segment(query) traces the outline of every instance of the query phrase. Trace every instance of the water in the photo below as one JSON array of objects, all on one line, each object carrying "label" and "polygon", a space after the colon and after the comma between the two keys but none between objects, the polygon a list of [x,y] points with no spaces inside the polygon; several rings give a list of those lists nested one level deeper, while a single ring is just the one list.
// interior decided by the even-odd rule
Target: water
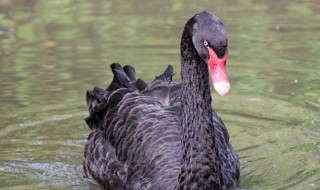
[{"label": "water", "polygon": [[197,12],[207,10],[213,12],[223,20],[229,33],[229,51],[228,70],[232,88],[228,97],[218,97],[215,93],[213,105],[228,127],[233,145],[241,157],[241,178],[240,189],[250,190],[261,189],[320,189],[320,66],[319,62],[320,42],[320,6],[316,0],[302,1],[298,0],[240,1],[199,1],[195,2],[175,1],[78,1],[72,0],[50,1],[15,1],[1,0],[0,5],[0,180],[0,189],[99,189],[82,178],[83,147],[89,130],[83,120],[87,115],[85,103],[85,91],[95,86],[105,87],[111,79],[109,64],[113,62],[130,63],[136,67],[138,76],[150,80],[169,64],[173,65],[177,73],[174,80],[179,80],[179,44],[181,32],[187,19]]}]

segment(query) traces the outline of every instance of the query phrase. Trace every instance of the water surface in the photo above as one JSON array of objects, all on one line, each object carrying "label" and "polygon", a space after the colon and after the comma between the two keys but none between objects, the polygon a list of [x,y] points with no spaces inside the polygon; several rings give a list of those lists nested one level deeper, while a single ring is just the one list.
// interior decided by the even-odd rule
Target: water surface
[{"label": "water surface", "polygon": [[167,64],[173,65],[177,73],[174,80],[179,82],[179,43],[182,30],[186,20],[199,11],[206,10],[213,12],[223,20],[229,33],[229,51],[228,70],[232,88],[229,95],[222,98],[213,93],[214,99],[213,105],[218,114],[222,117],[230,132],[231,142],[241,157],[241,178],[240,189],[250,190],[263,189],[320,189],[320,66],[319,62],[320,42],[320,6],[316,0],[302,1],[298,0],[242,1],[221,0],[213,1],[108,1],[104,0],[86,1],[67,0],[55,1],[14,1],[2,0],[0,4],[0,181],[0,189],[98,189],[82,178],[83,147],[90,131],[83,120],[87,115],[85,103],[85,91],[95,86],[105,87],[111,80],[110,63],[115,62],[135,65],[138,76],[148,81],[165,69]]}]

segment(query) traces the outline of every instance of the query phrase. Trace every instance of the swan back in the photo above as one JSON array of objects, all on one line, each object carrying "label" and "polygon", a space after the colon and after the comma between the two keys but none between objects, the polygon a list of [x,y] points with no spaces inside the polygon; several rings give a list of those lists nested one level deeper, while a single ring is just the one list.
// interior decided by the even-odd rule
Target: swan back
[{"label": "swan back", "polygon": [[85,176],[91,178],[108,189],[125,188],[139,189],[143,187],[154,189],[173,189],[177,181],[177,177],[180,170],[180,164],[182,151],[181,144],[180,106],[177,102],[179,93],[178,94],[181,85],[171,82],[173,70],[170,65],[161,75],[157,76],[155,80],[148,84],[140,79],[136,80],[133,67],[129,66],[122,67],[118,64],[114,64],[110,66],[114,75],[114,79],[106,90],[95,88],[91,91],[87,91],[87,104],[90,115],[86,121],[92,131],[88,138],[88,142],[85,151],[85,159],[84,164]]}]

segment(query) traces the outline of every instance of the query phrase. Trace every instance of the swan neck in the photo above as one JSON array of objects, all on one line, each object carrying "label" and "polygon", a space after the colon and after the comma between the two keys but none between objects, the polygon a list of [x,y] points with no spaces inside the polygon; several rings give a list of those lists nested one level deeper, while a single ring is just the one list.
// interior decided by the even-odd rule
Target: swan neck
[{"label": "swan neck", "polygon": [[215,144],[213,120],[211,101],[208,67],[205,61],[202,60],[198,54],[193,44],[189,32],[185,30],[182,36],[181,47],[181,75],[182,79],[181,100],[181,122],[183,130],[182,144],[183,148],[183,154],[181,170],[179,178],[179,183],[176,189],[190,189],[190,186],[196,185],[196,189],[221,189],[219,170],[216,152]]}]

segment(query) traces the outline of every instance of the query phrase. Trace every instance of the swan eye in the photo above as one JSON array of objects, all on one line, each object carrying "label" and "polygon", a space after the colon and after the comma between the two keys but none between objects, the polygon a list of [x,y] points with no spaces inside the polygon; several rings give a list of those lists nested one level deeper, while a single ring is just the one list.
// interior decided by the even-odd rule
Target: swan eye
[{"label": "swan eye", "polygon": [[210,45],[208,43],[205,39],[204,41],[204,46],[207,47]]}]

